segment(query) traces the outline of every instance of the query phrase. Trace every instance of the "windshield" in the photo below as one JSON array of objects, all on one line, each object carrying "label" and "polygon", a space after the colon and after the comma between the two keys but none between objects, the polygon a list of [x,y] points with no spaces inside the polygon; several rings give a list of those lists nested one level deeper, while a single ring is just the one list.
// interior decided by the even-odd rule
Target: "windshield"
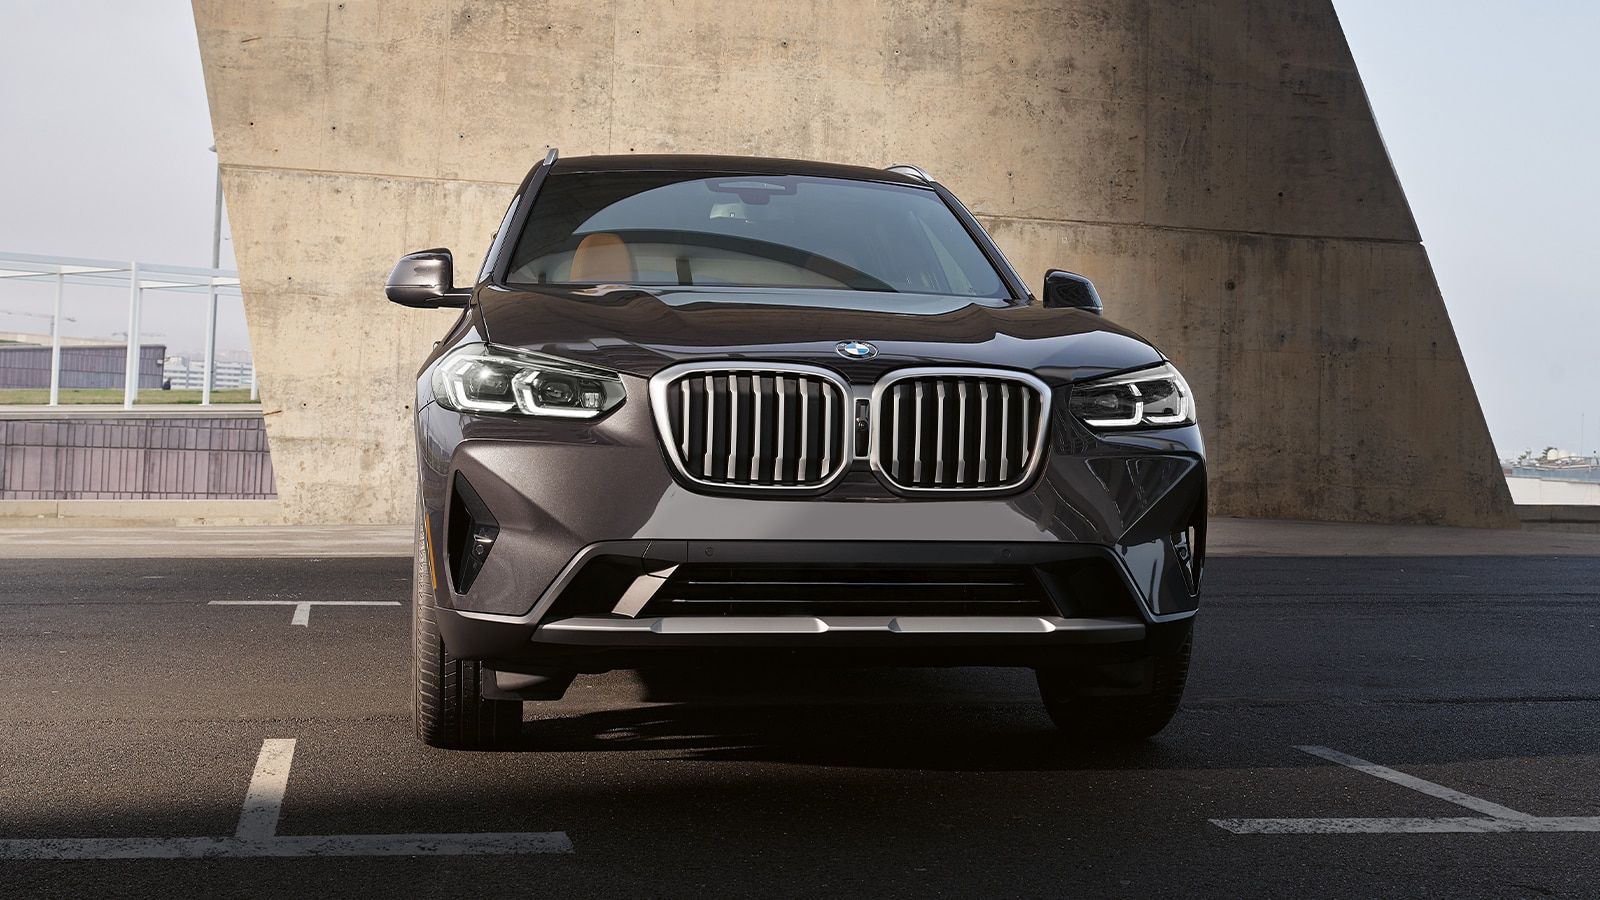
[{"label": "windshield", "polygon": [[924,293],[982,298],[1010,298],[1006,285],[965,228],[936,192],[918,187],[818,177],[661,172],[605,172],[597,173],[552,173],[542,185],[512,258],[507,281],[514,284],[625,284],[647,286],[724,286]]}]

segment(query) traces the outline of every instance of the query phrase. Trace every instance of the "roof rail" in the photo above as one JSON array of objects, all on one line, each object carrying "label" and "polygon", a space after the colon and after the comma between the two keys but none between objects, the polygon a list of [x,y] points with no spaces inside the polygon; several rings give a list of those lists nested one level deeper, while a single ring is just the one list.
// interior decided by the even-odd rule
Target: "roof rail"
[{"label": "roof rail", "polygon": [[897,164],[886,167],[886,171],[894,172],[916,178],[928,183],[932,184],[935,180],[922,169],[914,165],[902,164]]},{"label": "roof rail", "polygon": [[559,152],[557,148],[551,147],[543,161],[542,165],[549,166],[555,163],[559,157]]}]

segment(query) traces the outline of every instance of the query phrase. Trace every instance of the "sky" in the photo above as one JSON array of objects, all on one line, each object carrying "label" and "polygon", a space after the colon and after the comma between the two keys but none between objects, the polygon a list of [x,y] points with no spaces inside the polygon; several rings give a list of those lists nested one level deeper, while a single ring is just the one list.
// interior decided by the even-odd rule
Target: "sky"
[{"label": "sky", "polygon": [[1551,445],[1585,452],[1600,447],[1600,284],[1592,262],[1600,251],[1600,167],[1596,152],[1600,147],[1600,1],[1582,0],[1334,0],[1386,144],[1416,218],[1498,450],[1503,457]]},{"label": "sky", "polygon": [[[1600,68],[1593,60],[1600,41],[1600,1],[1581,0],[1334,0],[1385,140],[1416,217],[1498,450],[1503,457],[1551,445],[1577,450],[1600,448],[1600,291],[1590,263],[1600,241],[1595,212],[1600,209]],[[209,264],[215,171],[208,111],[190,7],[186,0],[0,0],[0,173],[0,250],[203,266]],[[202,298],[171,295],[148,300],[143,339],[179,349],[199,347]],[[65,333],[104,337],[126,326],[125,294],[79,289],[68,293]],[[49,288],[0,283],[0,331],[46,331],[44,320],[5,313],[49,311]],[[219,320],[219,346],[245,347],[248,339],[238,301],[224,301]],[[231,243],[224,241],[222,266],[233,267]]]},{"label": "sky", "polygon": [[[211,264],[216,159],[192,13],[185,0],[0,0],[0,183],[0,251],[149,262],[203,267]],[[165,343],[174,351],[203,347],[204,295],[146,292],[142,336],[147,343]],[[127,328],[127,290],[69,287],[64,299],[64,334],[103,338]],[[5,314],[18,312],[49,313],[54,286],[0,283],[0,331],[48,332],[48,319]],[[218,349],[249,347],[239,299],[219,300]],[[231,242],[224,239],[221,266],[234,268]]]}]

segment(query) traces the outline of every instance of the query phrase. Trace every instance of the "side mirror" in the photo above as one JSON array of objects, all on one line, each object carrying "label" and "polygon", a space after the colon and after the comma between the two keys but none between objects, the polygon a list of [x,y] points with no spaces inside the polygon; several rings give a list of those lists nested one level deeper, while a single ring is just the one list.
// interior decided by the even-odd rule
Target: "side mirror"
[{"label": "side mirror", "polygon": [[1102,313],[1102,302],[1092,282],[1084,276],[1058,269],[1050,269],[1045,276],[1043,298],[1044,308],[1060,309],[1066,308],[1083,310],[1098,315]]},{"label": "side mirror", "polygon": [[400,259],[389,276],[385,288],[387,298],[391,301],[406,306],[419,308],[465,308],[470,291],[466,289],[456,289],[453,285],[453,258],[449,249],[437,248],[407,254]]}]

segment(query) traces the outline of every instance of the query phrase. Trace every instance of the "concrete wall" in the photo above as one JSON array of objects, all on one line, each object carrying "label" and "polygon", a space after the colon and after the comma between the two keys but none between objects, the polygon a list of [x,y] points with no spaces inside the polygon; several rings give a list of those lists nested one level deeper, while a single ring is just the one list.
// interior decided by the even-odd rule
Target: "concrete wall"
[{"label": "concrete wall", "polygon": [[650,151],[770,154],[874,165],[908,161],[926,167],[972,205],[1035,287],[1050,264],[1080,270],[1098,281],[1110,314],[1154,338],[1186,371],[1198,394],[1214,464],[1214,510],[1220,514],[1488,525],[1515,522],[1484,422],[1424,251],[1329,0],[899,0],[685,0],[231,2],[195,0],[196,20],[285,516],[295,521],[401,521],[412,513],[409,387],[417,360],[450,317],[385,305],[380,285],[395,257],[413,248],[452,246],[462,271],[473,272],[516,182],[550,145],[567,154]]}]

